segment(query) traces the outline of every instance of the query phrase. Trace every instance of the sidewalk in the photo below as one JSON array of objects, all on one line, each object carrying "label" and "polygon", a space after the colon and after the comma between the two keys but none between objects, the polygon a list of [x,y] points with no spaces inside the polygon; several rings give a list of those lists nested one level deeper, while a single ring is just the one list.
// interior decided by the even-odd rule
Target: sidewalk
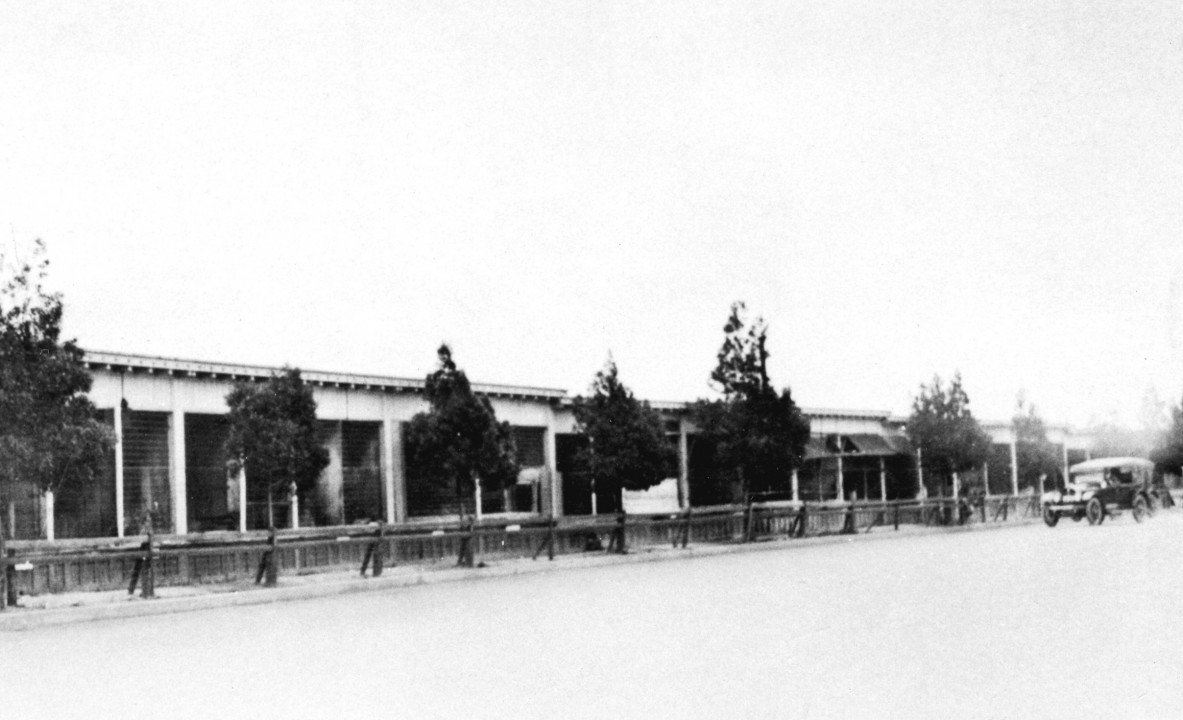
[{"label": "sidewalk", "polygon": [[381,578],[359,577],[357,570],[280,575],[278,587],[268,588],[245,581],[222,584],[158,587],[155,598],[148,601],[124,591],[77,592],[20,597],[18,606],[0,612],[0,631],[28,629],[106,619],[117,619],[325,597],[430,584],[593,567],[705,557],[836,544],[1018,527],[1038,522],[1037,518],[995,523],[976,523],[961,527],[902,526],[898,531],[886,527],[855,535],[826,535],[797,539],[781,538],[751,543],[693,544],[686,549],[664,546],[646,546],[629,550],[629,554],[581,553],[558,555],[554,560],[496,559],[484,568],[461,568],[447,563],[386,567]]}]

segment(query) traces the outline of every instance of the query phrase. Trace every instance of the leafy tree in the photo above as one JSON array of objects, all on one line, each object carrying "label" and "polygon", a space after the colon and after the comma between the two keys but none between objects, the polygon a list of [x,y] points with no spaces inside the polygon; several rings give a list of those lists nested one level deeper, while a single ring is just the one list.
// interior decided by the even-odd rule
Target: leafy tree
[{"label": "leafy tree", "polygon": [[1047,440],[1046,428],[1034,405],[1027,400],[1024,394],[1020,393],[1017,400],[1016,412],[1012,419],[1012,425],[1016,441],[1015,447],[1019,482],[1020,486],[1038,489],[1047,489],[1040,482],[1040,476],[1045,475],[1053,481],[1062,470],[1060,457],[1056,447]]},{"label": "leafy tree", "polygon": [[955,373],[951,383],[946,387],[939,376],[934,376],[931,385],[921,385],[920,390],[913,402],[913,409],[907,424],[907,434],[916,448],[921,452],[923,466],[928,473],[934,474],[946,485],[951,483],[954,474],[968,471],[978,467],[987,459],[992,441],[969,410],[969,398],[963,388],[960,373]]},{"label": "leafy tree", "polygon": [[42,241],[36,241],[31,262],[14,262],[0,254],[0,449],[0,487],[12,502],[18,485],[57,492],[67,483],[90,483],[102,472],[114,444],[113,432],[96,419],[96,408],[86,396],[93,382],[83,363],[84,352],[71,340],[61,340],[62,294],[47,292],[43,286],[49,264]]},{"label": "leafy tree", "polygon": [[245,463],[248,485],[266,487],[269,526],[274,522],[271,506],[276,493],[284,497],[293,482],[299,494],[304,495],[313,489],[320,474],[329,462],[327,452],[317,440],[316,404],[310,387],[304,383],[298,369],[286,367],[262,384],[245,382],[237,383],[227,396],[229,432],[225,447],[227,457],[231,467],[236,469]]},{"label": "leafy tree", "polygon": [[717,355],[717,365],[711,375],[712,386],[724,396],[720,400],[700,400],[693,406],[693,415],[701,438],[714,448],[713,463],[724,479],[738,488],[744,500],[753,493],[784,492],[792,471],[801,465],[810,431],[809,422],[794,402],[788,387],[778,394],[768,376],[767,326],[761,317],[749,323],[744,302],[732,304],[730,315],[724,327],[724,341]]},{"label": "leafy tree", "polygon": [[445,344],[438,349],[439,368],[426,377],[425,394],[431,410],[415,415],[408,424],[406,434],[408,464],[420,479],[439,486],[452,488],[462,510],[474,494],[478,480],[484,489],[499,490],[516,483],[519,470],[511,428],[508,422],[498,422],[490,401],[474,394],[465,373],[456,367],[449,347]]},{"label": "leafy tree", "polygon": [[1159,436],[1155,447],[1149,456],[1162,471],[1178,476],[1183,474],[1183,403],[1169,408],[1170,419],[1165,429]]},{"label": "leafy tree", "polygon": [[617,365],[610,359],[603,370],[596,374],[589,397],[575,397],[573,408],[579,431],[591,442],[576,455],[576,462],[588,469],[598,487],[608,489],[619,498],[622,489],[645,490],[658,484],[676,472],[676,453],[666,440],[661,418],[646,402],[638,401],[630,390],[619,381]]}]

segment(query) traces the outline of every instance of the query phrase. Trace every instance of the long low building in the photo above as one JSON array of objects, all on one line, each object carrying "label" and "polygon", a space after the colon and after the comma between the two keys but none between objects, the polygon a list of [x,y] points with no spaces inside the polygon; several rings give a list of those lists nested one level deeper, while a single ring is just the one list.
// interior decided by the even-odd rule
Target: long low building
[{"label": "long low building", "polygon": [[[8,489],[6,526],[11,537],[86,538],[137,535],[148,510],[156,531],[176,534],[263,529],[273,520],[278,527],[347,525],[381,520],[392,523],[429,522],[456,515],[458,505],[450,493],[408,475],[404,461],[403,427],[415,414],[429,409],[423,397],[424,380],[333,372],[301,371],[317,402],[318,434],[331,459],[312,494],[269,505],[266,489],[228,471],[223,449],[227,431],[225,398],[235,383],[266,380],[280,368],[91,351],[84,358],[94,380],[90,397],[118,440],[106,472],[92,484],[66,483],[47,497],[31,487]],[[514,488],[481,494],[478,505],[484,514],[556,516],[614,512],[620,500],[580,472],[574,460],[584,438],[577,433],[571,398],[561,389],[474,383],[474,391],[489,397],[498,418],[511,424],[522,471]],[[802,469],[793,473],[791,487],[769,500],[817,501],[914,497],[924,481],[903,431],[903,420],[881,411],[806,409],[813,433]],[[678,502],[698,506],[731,502],[735,489],[713,477],[709,447],[697,441],[686,403],[652,402],[665,419],[667,436],[678,451]],[[1066,455],[1081,442],[1065,430],[1062,440]],[[1008,443],[1013,457],[1013,440],[996,431],[995,442]],[[996,468],[989,476],[1013,474],[1013,468]]]}]

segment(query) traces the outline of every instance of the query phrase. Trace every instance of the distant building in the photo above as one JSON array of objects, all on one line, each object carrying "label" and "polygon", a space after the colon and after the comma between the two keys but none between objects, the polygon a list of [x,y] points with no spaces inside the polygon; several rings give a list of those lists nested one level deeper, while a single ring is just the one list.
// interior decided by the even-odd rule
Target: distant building
[{"label": "distant building", "polygon": [[[151,510],[156,531],[176,534],[263,529],[268,525],[266,490],[227,470],[222,448],[227,434],[225,397],[236,382],[265,380],[279,368],[89,351],[84,360],[95,378],[90,397],[120,439],[106,472],[95,484],[63,484],[50,504],[32,488],[8,488],[6,526],[14,537],[44,537],[43,508],[52,506],[56,538],[107,537],[138,534],[145,510]],[[312,495],[273,508],[277,526],[329,526],[382,521],[397,523],[435,522],[458,511],[452,494],[408,476],[403,453],[403,425],[426,408],[422,379],[311,371],[301,371],[317,402],[321,439],[331,459]],[[474,391],[489,397],[499,419],[512,424],[521,470],[517,486],[504,491],[484,491],[479,499],[483,514],[577,515],[618,511],[620,498],[597,488],[573,463],[583,439],[577,432],[570,397],[561,389],[474,383]],[[781,493],[762,500],[794,502],[915,497],[921,480],[901,419],[883,411],[804,409],[813,429],[804,464]],[[712,474],[707,446],[697,441],[686,403],[655,402],[651,405],[664,415],[669,441],[678,448],[677,501],[682,507],[721,504],[736,500],[735,491]],[[1088,443],[1065,427],[1051,427],[1052,441],[1064,443],[1066,462],[1085,458]],[[1004,481],[1011,467],[992,459],[988,472],[991,491],[1010,492]],[[1009,425],[987,425],[999,448],[1010,449]]]}]

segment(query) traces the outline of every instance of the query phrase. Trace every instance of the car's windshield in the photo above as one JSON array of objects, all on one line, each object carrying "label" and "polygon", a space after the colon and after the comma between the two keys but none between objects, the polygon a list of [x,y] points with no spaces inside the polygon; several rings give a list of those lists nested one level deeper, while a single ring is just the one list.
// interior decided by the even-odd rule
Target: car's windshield
[{"label": "car's windshield", "polygon": [[1098,488],[1104,486],[1104,481],[1103,476],[1099,473],[1087,473],[1072,476],[1072,483],[1085,487]]}]

